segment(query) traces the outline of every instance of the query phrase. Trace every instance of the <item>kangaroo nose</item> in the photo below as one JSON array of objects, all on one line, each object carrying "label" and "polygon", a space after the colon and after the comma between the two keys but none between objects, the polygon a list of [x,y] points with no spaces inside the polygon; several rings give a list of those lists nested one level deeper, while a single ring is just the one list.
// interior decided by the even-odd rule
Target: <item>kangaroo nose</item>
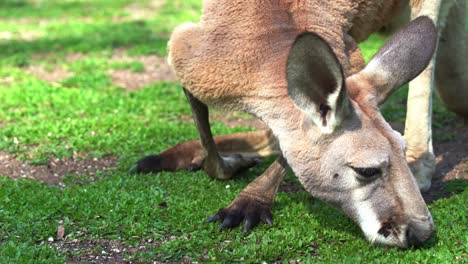
[{"label": "kangaroo nose", "polygon": [[420,246],[426,241],[431,238],[434,232],[434,226],[432,220],[433,219],[429,216],[426,220],[415,220],[411,221],[406,232],[407,241],[409,246],[419,247]]}]

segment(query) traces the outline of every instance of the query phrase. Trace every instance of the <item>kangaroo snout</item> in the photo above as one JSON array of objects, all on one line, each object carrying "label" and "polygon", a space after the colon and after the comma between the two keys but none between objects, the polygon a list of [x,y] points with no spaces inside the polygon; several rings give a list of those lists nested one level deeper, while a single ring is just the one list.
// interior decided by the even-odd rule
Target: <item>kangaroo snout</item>
[{"label": "kangaroo snout", "polygon": [[417,219],[412,219],[408,225],[406,232],[406,238],[408,246],[418,247],[431,238],[435,230],[433,221],[430,213],[428,216],[423,218]]}]

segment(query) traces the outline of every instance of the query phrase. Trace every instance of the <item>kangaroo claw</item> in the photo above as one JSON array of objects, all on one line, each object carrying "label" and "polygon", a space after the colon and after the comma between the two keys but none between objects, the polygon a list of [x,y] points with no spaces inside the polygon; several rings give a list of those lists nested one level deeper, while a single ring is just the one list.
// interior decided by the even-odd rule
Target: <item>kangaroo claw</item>
[{"label": "kangaroo claw", "polygon": [[219,210],[213,215],[207,219],[207,222],[214,222],[219,220],[222,224],[218,227],[218,231],[221,231],[225,228],[233,228],[239,226],[243,221],[244,223],[243,232],[245,233],[249,232],[252,228],[256,227],[260,221],[271,226],[273,222],[272,214],[270,210],[270,206],[260,202],[254,199],[245,197],[238,197],[227,207]]}]

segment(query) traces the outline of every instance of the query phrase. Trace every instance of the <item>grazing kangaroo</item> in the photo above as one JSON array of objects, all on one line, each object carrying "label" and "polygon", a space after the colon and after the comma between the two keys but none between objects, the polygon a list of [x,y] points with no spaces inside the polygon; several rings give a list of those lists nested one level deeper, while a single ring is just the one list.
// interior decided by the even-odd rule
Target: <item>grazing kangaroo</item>
[{"label": "grazing kangaroo", "polygon": [[[219,229],[236,227],[244,221],[244,232],[262,222],[272,224],[271,206],[289,165],[307,191],[342,210],[361,227],[367,239],[373,244],[402,247],[417,246],[431,237],[434,227],[431,215],[419,191],[418,185],[405,158],[405,139],[389,126],[380,113],[378,108],[393,91],[423,72],[425,78],[432,79],[432,61],[429,70],[423,71],[430,62],[437,44],[437,30],[442,1],[356,0],[319,1],[315,0],[235,0],[227,1],[205,0],[200,24],[182,24],[173,33],[170,42],[170,63],[184,87],[201,140],[181,143],[158,154],[142,158],[131,171],[146,172],[204,169],[211,178],[229,179],[241,170],[254,166],[256,158],[275,154],[280,156],[264,173],[252,182],[225,208],[219,210],[208,221],[222,221]],[[271,130],[266,130],[213,137],[210,130],[207,105],[227,110],[244,111],[261,119]],[[408,5],[416,18],[391,37],[366,67],[356,43],[362,41],[403,12]],[[423,107],[422,119],[431,117],[427,101],[417,107]],[[430,142],[425,142],[417,154],[431,154]],[[424,96],[430,95],[430,88],[421,86]],[[413,162],[426,162],[423,157],[415,155]],[[449,46],[454,44],[454,38],[448,38]],[[457,110],[466,111],[466,106]]]}]

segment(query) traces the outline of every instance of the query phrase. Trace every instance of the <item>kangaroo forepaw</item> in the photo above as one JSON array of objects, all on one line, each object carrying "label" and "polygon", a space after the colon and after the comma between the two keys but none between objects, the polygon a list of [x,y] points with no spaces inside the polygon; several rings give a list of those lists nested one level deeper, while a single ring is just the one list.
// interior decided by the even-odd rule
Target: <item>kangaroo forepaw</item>
[{"label": "kangaroo forepaw", "polygon": [[243,220],[244,226],[243,231],[247,232],[259,224],[260,220],[266,224],[272,225],[273,219],[270,209],[271,206],[261,202],[252,198],[244,197],[238,197],[227,207],[219,210],[206,221],[209,222],[213,222],[219,220],[222,224],[218,227],[218,231],[220,231],[224,228],[232,228],[236,227],[240,225]]}]

